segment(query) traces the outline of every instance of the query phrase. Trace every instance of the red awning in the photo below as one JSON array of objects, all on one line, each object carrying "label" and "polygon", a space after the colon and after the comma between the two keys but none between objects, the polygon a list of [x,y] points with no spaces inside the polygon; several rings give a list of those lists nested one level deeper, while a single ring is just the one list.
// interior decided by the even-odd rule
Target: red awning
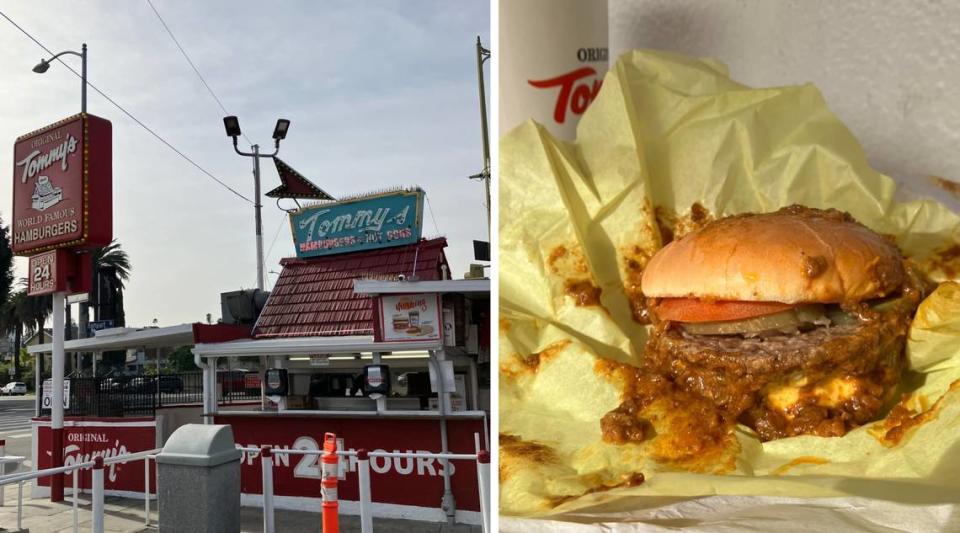
[{"label": "red awning", "polygon": [[281,261],[283,269],[259,318],[253,333],[255,338],[358,335],[373,335],[373,316],[372,301],[368,296],[354,293],[353,280],[360,278],[394,279],[400,274],[422,280],[437,280],[442,278],[442,266],[448,265],[443,251],[447,244],[445,238],[437,238],[403,246],[306,259],[287,258]]}]

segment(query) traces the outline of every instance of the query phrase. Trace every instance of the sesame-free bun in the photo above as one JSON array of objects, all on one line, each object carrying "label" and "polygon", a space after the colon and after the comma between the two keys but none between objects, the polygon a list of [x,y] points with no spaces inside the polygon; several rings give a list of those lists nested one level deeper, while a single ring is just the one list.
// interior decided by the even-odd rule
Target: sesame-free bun
[{"label": "sesame-free bun", "polygon": [[896,246],[854,220],[850,215],[834,210],[822,210],[793,205],[773,213],[740,215],[720,219],[662,248],[649,262],[642,276],[642,292],[649,297],[692,297],[718,300],[767,301],[790,303],[828,303],[855,302],[884,296],[902,286],[905,276],[902,258]]}]

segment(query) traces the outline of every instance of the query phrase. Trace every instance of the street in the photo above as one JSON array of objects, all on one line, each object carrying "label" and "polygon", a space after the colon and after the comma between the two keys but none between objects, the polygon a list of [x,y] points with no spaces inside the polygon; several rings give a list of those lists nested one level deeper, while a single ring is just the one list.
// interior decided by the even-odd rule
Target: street
[{"label": "street", "polygon": [[[24,470],[29,469],[31,452],[31,428],[30,419],[34,416],[35,398],[32,394],[25,396],[0,396],[0,439],[6,440],[6,455],[24,456],[28,459],[20,468]],[[13,466],[8,466],[7,474],[18,470]]]}]

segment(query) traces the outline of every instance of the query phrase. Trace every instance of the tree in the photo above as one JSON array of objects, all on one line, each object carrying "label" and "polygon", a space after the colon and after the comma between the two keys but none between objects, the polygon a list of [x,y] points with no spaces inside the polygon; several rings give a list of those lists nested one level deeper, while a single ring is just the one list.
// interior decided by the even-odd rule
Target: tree
[{"label": "tree", "polygon": [[[21,310],[23,323],[31,334],[35,332],[38,336],[38,343],[43,345],[46,341],[44,326],[52,311],[52,295],[31,296],[25,296]],[[44,357],[41,356],[39,360],[41,376],[44,374]]]},{"label": "tree", "polygon": [[13,333],[14,337],[14,364],[15,378],[19,381],[21,374],[21,367],[20,352],[22,345],[23,336],[25,324],[32,324],[32,317],[28,317],[28,311],[26,291],[22,289],[12,293],[0,307],[0,330],[5,334]]},{"label": "tree", "polygon": [[48,295],[30,296],[26,296],[24,301],[23,312],[24,323],[27,324],[32,333],[37,333],[39,343],[43,345],[46,341],[44,326],[52,311],[52,295]]},{"label": "tree", "polygon": [[[125,288],[125,282],[129,280],[132,267],[129,257],[118,241],[113,240],[109,245],[92,250],[91,257],[93,264],[93,270],[92,289],[89,302],[80,303],[80,317],[79,317],[81,336],[85,336],[89,320],[89,308],[93,304],[95,312],[94,320],[100,320],[97,289],[104,288],[113,295],[118,306],[118,312],[116,317],[116,325],[119,326],[125,323],[122,305],[122,292]],[[101,287],[100,280],[106,287]]]},{"label": "tree", "polygon": [[196,371],[200,369],[195,364],[192,351],[193,345],[188,346],[181,346],[164,358],[164,371],[171,373],[176,373]]},{"label": "tree", "polygon": [[0,304],[7,301],[13,289],[13,254],[9,237],[9,228],[3,225],[0,220]]}]

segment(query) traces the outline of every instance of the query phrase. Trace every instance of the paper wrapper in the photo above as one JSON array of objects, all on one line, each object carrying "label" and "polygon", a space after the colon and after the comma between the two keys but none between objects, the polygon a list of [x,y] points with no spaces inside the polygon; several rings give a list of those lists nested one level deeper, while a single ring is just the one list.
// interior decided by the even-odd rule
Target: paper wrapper
[{"label": "paper wrapper", "polygon": [[[856,497],[919,505],[957,501],[960,485],[960,285],[952,281],[960,265],[960,216],[935,201],[895,202],[896,182],[869,167],[860,144],[829,108],[813,84],[754,90],[730,79],[724,66],[715,61],[653,51],[638,51],[624,56],[606,76],[601,94],[581,120],[576,143],[560,142],[531,121],[502,138],[500,156],[500,511],[506,515],[553,516],[599,505],[638,510],[707,495],[819,498]],[[638,365],[648,331],[634,319],[642,268],[661,244],[661,228],[681,233],[695,221],[744,212],[768,212],[793,203],[844,210],[875,231],[894,235],[901,250],[940,284],[921,305],[909,333],[904,389],[920,422],[895,443],[880,441],[882,421],[855,429],[842,438],[796,437],[762,443],[746,428],[739,427],[731,455],[681,467],[654,458],[670,453],[663,443],[607,444],[601,438],[600,418],[620,404],[623,384],[603,370],[607,361]],[[640,471],[647,479],[636,487],[624,482]]]}]

